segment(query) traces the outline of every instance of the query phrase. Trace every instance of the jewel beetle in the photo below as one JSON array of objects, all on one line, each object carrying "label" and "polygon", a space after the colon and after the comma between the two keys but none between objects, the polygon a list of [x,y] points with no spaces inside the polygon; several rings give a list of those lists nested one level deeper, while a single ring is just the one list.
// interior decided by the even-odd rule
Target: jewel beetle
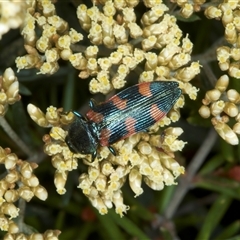
[{"label": "jewel beetle", "polygon": [[91,154],[93,159],[96,157],[98,145],[107,146],[112,153],[116,155],[114,150],[110,145],[120,140],[139,132],[144,131],[165,116],[173,106],[180,96],[181,92],[178,82],[172,81],[155,81],[153,82],[146,82],[131,86],[113,96],[105,102],[99,104],[95,104],[92,99],[89,103],[90,109],[84,117],[80,113],[73,111],[76,118],[70,125],[68,131],[65,141],[69,148],[74,153]]}]

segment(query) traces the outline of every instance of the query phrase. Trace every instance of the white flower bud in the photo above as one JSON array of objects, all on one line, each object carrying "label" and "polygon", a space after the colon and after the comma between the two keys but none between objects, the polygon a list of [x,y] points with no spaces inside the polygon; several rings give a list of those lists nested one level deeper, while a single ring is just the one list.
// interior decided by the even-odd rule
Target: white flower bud
[{"label": "white flower bud", "polygon": [[211,112],[213,116],[217,116],[221,114],[225,107],[225,102],[221,100],[214,102],[211,104]]},{"label": "white flower bud", "polygon": [[135,194],[135,198],[136,197],[142,194],[143,193],[143,189],[141,187],[142,180],[142,176],[139,172],[138,169],[133,168],[130,172],[129,175],[129,184],[132,190]]},{"label": "white flower bud", "polygon": [[230,102],[231,101],[233,103],[238,104],[240,101],[240,94],[235,89],[231,89],[227,91],[227,96]]},{"label": "white flower bud", "polygon": [[162,190],[164,187],[164,183],[162,182],[155,182],[151,180],[147,177],[144,177],[144,182],[152,189],[158,191]]},{"label": "white flower bud", "polygon": [[58,193],[62,195],[65,194],[66,190],[65,187],[64,189],[66,183],[67,177],[67,172],[57,172],[56,170],[54,178],[54,183]]},{"label": "white flower bud", "polygon": [[15,206],[15,205],[11,203],[5,203],[7,202],[3,203],[1,207],[0,206],[1,210],[2,213],[10,216],[10,219],[15,218],[19,215],[19,211],[20,209]]},{"label": "white flower bud", "polygon": [[237,136],[234,132],[226,123],[218,122],[217,123],[213,125],[215,129],[222,138],[227,142],[232,145],[237,145],[239,144],[239,140]]},{"label": "white flower bud", "polygon": [[217,81],[215,87],[215,89],[219,90],[220,92],[224,92],[227,88],[229,83],[229,79],[228,75],[222,75]]},{"label": "white flower bud", "polygon": [[224,112],[231,117],[236,117],[238,113],[239,113],[238,108],[234,103],[227,102],[225,103]]},{"label": "white flower bud", "polygon": [[32,188],[34,195],[41,200],[44,201],[47,199],[48,195],[47,191],[46,190],[43,186],[39,185],[36,187]]}]

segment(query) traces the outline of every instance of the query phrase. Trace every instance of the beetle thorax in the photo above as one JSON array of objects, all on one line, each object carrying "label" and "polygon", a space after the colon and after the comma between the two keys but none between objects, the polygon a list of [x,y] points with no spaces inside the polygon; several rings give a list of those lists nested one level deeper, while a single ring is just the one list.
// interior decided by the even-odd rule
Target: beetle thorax
[{"label": "beetle thorax", "polygon": [[83,119],[79,118],[77,118],[70,126],[68,131],[68,135],[67,135],[65,140],[70,150],[75,153],[88,154],[92,154],[97,151],[96,150],[98,145],[98,133],[96,132],[97,128],[90,123]]}]

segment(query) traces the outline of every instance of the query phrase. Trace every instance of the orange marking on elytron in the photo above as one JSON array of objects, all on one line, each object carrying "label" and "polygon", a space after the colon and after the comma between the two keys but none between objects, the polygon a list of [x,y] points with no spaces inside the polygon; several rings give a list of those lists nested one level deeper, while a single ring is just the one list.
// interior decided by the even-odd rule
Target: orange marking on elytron
[{"label": "orange marking on elytron", "polygon": [[124,138],[121,139],[124,139],[130,136],[136,132],[135,127],[136,122],[137,122],[134,118],[130,117],[128,117],[127,119],[126,117],[125,124],[126,128],[128,132],[129,133],[125,135]]},{"label": "orange marking on elytron", "polygon": [[111,131],[106,128],[101,130],[100,135],[99,142],[101,146],[109,146],[109,139],[111,132]]},{"label": "orange marking on elytron", "polygon": [[113,103],[115,107],[116,107],[120,110],[122,110],[126,108],[127,104],[127,100],[124,100],[119,97],[117,95],[115,96],[111,99],[110,99]]},{"label": "orange marking on elytron", "polygon": [[93,110],[89,110],[86,115],[89,120],[94,122],[97,123],[102,122],[104,117],[101,113],[94,112]]},{"label": "orange marking on elytron", "polygon": [[138,85],[138,89],[139,93],[143,96],[149,97],[152,96],[151,90],[150,87],[150,83],[143,83],[140,85]]},{"label": "orange marking on elytron", "polygon": [[151,117],[157,122],[158,121],[166,115],[166,113],[160,110],[158,106],[156,105],[158,104],[154,104],[151,106],[150,113]]}]

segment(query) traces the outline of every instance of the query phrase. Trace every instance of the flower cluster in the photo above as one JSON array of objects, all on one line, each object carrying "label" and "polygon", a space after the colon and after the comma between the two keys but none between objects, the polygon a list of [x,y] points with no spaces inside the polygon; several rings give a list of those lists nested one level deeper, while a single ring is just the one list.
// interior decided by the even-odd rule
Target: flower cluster
[{"label": "flower cluster", "polygon": [[16,154],[11,152],[9,148],[4,149],[0,147],[0,164],[3,164],[5,166],[6,172],[5,176],[0,180],[0,229],[3,231],[7,231],[9,235],[14,234],[20,234],[19,226],[11,219],[18,217],[20,209],[16,207],[16,203],[20,198],[28,202],[35,196],[40,199],[44,201],[46,200],[48,194],[45,188],[39,184],[39,180],[38,179],[33,172],[37,167],[37,164],[24,161],[19,159]]},{"label": "flower cluster", "polygon": [[[144,1],[145,6],[150,10],[146,12],[138,19],[133,7],[140,1],[119,2],[107,1],[103,4],[102,12],[98,6],[87,8],[85,4],[78,5],[77,14],[81,27],[89,33],[88,37],[94,46],[89,46],[84,53],[77,53],[72,55],[69,59],[73,66],[81,71],[79,76],[82,77],[94,76],[90,82],[89,87],[92,93],[100,92],[106,94],[113,88],[118,89],[123,87],[126,83],[126,79],[130,72],[136,70],[141,71],[138,80],[140,82],[152,81],[157,78],[160,79],[174,79],[181,82],[180,88],[194,100],[198,90],[189,83],[200,71],[200,66],[197,62],[193,62],[187,67],[191,59],[190,55],[192,50],[193,45],[187,36],[182,39],[182,33],[177,24],[175,17],[165,13],[169,9],[159,1]],[[101,58],[97,56],[99,49],[97,45],[104,44],[107,48],[114,49],[108,57]],[[141,47],[137,47],[133,44],[129,44],[132,42],[141,43]],[[144,63],[144,67],[139,68],[139,65]],[[112,71],[117,73],[111,75]]]},{"label": "flower cluster", "polygon": [[[228,75],[222,75],[218,80],[216,84],[214,89],[206,92],[205,97],[202,101],[203,104],[199,110],[200,115],[204,118],[209,118],[212,114],[212,118],[211,120],[214,127],[218,133],[224,140],[230,144],[234,145],[238,145],[239,141],[237,135],[240,135],[240,114],[239,110],[240,104],[240,93],[234,89],[228,89],[229,79]],[[229,119],[234,119],[235,122],[232,128],[226,124],[231,120]]]},{"label": "flower cluster", "polygon": [[14,29],[18,28],[23,24],[23,20],[25,16],[26,8],[27,8],[26,1],[21,1],[9,0],[7,1],[1,1],[0,4],[0,39],[1,39],[3,34],[7,33],[10,29]]},{"label": "flower cluster", "polygon": [[225,1],[225,3],[220,4],[217,6],[211,6],[206,9],[205,15],[210,18],[221,19],[225,30],[225,38],[229,45],[230,46],[222,46],[217,49],[217,58],[219,66],[222,71],[228,71],[230,76],[239,79],[240,77],[240,69],[239,71],[240,63],[240,53],[239,42],[240,25],[239,6],[238,1]]},{"label": "flower cluster", "polygon": [[[0,164],[4,165],[5,169],[5,173],[2,173],[2,176],[0,180],[0,230],[8,232],[4,235],[4,239],[28,239],[26,238],[35,239],[57,239],[61,231],[55,230],[47,230],[44,234],[36,233],[29,235],[25,235],[22,231],[21,226],[23,224],[13,220],[19,216],[19,211],[23,210],[16,206],[17,201],[22,200],[28,202],[35,196],[41,200],[45,201],[48,195],[46,189],[40,185],[38,179],[32,171],[38,167],[36,163],[25,161],[18,158],[16,154],[11,152],[9,148],[4,149],[0,146]],[[8,105],[20,100],[21,96],[18,94],[19,90],[19,83],[15,74],[11,68],[7,68],[4,72],[2,76],[0,76],[0,116],[4,116],[8,109]]]},{"label": "flower cluster", "polygon": [[[184,94],[188,95],[194,101],[199,90],[189,82],[200,72],[200,63],[191,61],[191,54],[193,46],[188,36],[183,36],[182,32],[178,26],[175,17],[166,13],[170,9],[160,1],[116,1],[97,1],[94,6],[88,8],[85,4],[80,4],[77,9],[77,16],[82,29],[88,33],[88,38],[93,45],[88,46],[83,52],[73,52],[72,44],[82,40],[82,36],[73,29],[69,30],[63,19],[57,17],[55,10],[49,1],[36,0],[37,4],[34,10],[29,11],[25,26],[22,32],[26,45],[27,55],[16,60],[19,69],[37,67],[41,73],[53,73],[58,69],[54,67],[49,71],[42,70],[46,62],[52,66],[57,66],[57,59],[69,60],[73,67],[80,71],[79,78],[92,77],[89,86],[90,92],[107,94],[113,89],[119,89],[124,87],[131,73],[138,72],[138,82],[152,82],[156,79],[177,81]],[[160,137],[158,133],[159,129],[179,120],[180,116],[179,108],[183,107],[186,101],[183,94],[168,115],[155,124],[149,129],[149,133],[139,133],[113,144],[118,154],[113,156],[107,147],[98,147],[98,157],[92,160],[90,155],[84,156],[80,154],[73,154],[64,141],[68,133],[65,126],[71,123],[74,119],[72,113],[63,114],[62,109],[57,109],[53,107],[48,108],[46,114],[32,104],[28,104],[28,112],[31,117],[40,127],[52,127],[49,134],[44,136],[44,150],[52,159],[52,164],[56,169],[54,182],[58,193],[63,195],[66,191],[65,186],[67,180],[68,172],[77,168],[78,159],[82,159],[83,163],[87,166],[87,171],[79,176],[79,187],[101,214],[105,214],[114,205],[117,213],[122,216],[129,207],[124,204],[121,188],[126,181],[128,175],[130,187],[137,197],[143,192],[141,185],[143,180],[150,188],[157,190],[163,189],[164,185],[170,185],[175,184],[174,179],[184,172],[184,168],[180,166],[175,159],[174,152],[182,150],[186,142],[177,139],[182,133],[182,128],[167,128]],[[141,15],[135,13],[135,7],[139,4],[143,4],[149,9]],[[100,45],[110,49],[109,54],[99,57]],[[42,36],[38,39],[35,28],[36,24],[41,30]],[[42,7],[37,11],[38,6]]]},{"label": "flower cluster", "polygon": [[[55,14],[56,10],[54,5],[51,0],[33,0],[28,3],[27,15],[25,17],[23,27],[21,34],[23,35],[25,43],[25,48],[28,54],[24,56],[16,58],[16,63],[18,70],[23,69],[35,68],[39,69],[41,74],[52,74],[56,72],[59,68],[58,59],[68,60],[72,54],[71,45],[83,39],[83,36],[75,30],[73,28],[69,29],[67,22]],[[41,36],[37,36],[40,31]]]},{"label": "flower cluster", "polygon": [[15,74],[11,68],[9,68],[5,70],[2,76],[0,76],[0,116],[4,116],[7,111],[9,104],[14,104],[15,102],[20,100],[21,96],[18,94],[19,90],[19,83],[17,78],[15,75]]},{"label": "flower cluster", "polygon": [[38,233],[34,233],[29,235],[21,233],[18,233],[14,234],[8,233],[4,236],[3,240],[16,240],[20,239],[41,240],[56,240],[60,239],[57,237],[59,236],[61,232],[58,230],[48,230],[43,233],[44,234]]},{"label": "flower cluster", "polygon": [[[219,78],[215,85],[215,88],[207,92],[204,99],[202,101],[203,104],[199,110],[200,115],[204,118],[207,118],[213,115],[211,120],[214,127],[218,133],[224,140],[230,144],[235,145],[239,143],[238,135],[240,134],[240,116],[239,109],[240,97],[239,92],[235,89],[228,89],[229,82],[229,76],[240,80],[240,51],[239,44],[240,22],[238,1],[226,1],[216,6],[210,6],[205,10],[205,15],[209,18],[221,19],[224,27],[225,27],[225,38],[229,45],[227,46],[222,46],[217,49],[217,58],[219,66],[222,71],[228,71],[229,75],[224,75]],[[228,125],[231,119],[235,119]]]},{"label": "flower cluster", "polygon": [[[192,49],[193,45],[187,36],[183,37],[182,32],[176,23],[176,18],[166,13],[168,7],[160,1],[144,1],[145,6],[150,10],[138,18],[134,7],[138,5],[140,1],[106,1],[98,6],[97,4],[90,8],[83,4],[79,5],[77,9],[77,16],[82,29],[89,33],[88,38],[93,45],[86,48],[84,52],[73,52],[72,45],[83,39],[82,34],[78,33],[73,29],[69,30],[66,22],[57,15],[54,6],[50,0],[35,0],[28,12],[22,32],[25,42],[25,47],[28,54],[22,57],[17,57],[16,62],[18,69],[36,68],[40,69],[40,73],[47,74],[53,74],[59,69],[58,59],[69,60],[75,69],[80,70],[79,77],[82,78],[93,77],[89,85],[90,92],[95,93],[100,92],[105,94],[109,93],[112,89],[121,89],[126,83],[127,77],[131,71],[139,71],[139,82],[148,81],[152,81],[157,78],[160,79],[173,79],[181,82],[181,87],[186,94],[192,99],[196,99],[197,89],[190,82],[200,71],[200,66],[198,62],[193,62],[190,64]],[[98,45],[103,45],[108,48],[113,49],[109,56],[101,57],[98,56],[99,49]],[[40,28],[42,34],[39,38],[36,32]],[[141,47],[136,47],[137,43],[141,43]],[[144,67],[139,68],[140,64],[144,64]]]},{"label": "flower cluster", "polygon": [[[112,208],[114,203],[116,212],[121,216],[130,208],[124,204],[121,188],[127,180],[127,175],[129,179],[129,184],[136,197],[144,192],[141,186],[143,180],[150,188],[157,190],[162,190],[165,186],[176,184],[175,178],[184,173],[184,168],[180,166],[174,157],[174,152],[181,151],[186,143],[177,139],[183,132],[181,128],[167,128],[164,132],[162,138],[158,135],[151,135],[147,133],[139,133],[112,145],[117,152],[117,156],[112,155],[107,147],[99,147],[98,152],[98,157],[92,160],[90,155],[73,154],[69,149],[65,141],[67,133],[63,126],[69,124],[73,119],[71,111],[68,115],[61,113],[61,109],[57,109],[53,107],[49,107],[46,114],[30,103],[28,106],[28,112],[33,120],[41,126],[52,126],[50,134],[44,136],[45,147],[44,148],[45,153],[52,157],[52,164],[56,169],[54,181],[58,193],[63,195],[66,191],[65,186],[67,178],[68,172],[78,167],[78,160],[82,161],[87,167],[87,171],[79,176],[79,187],[90,200],[93,206],[97,208],[102,215],[108,213],[108,208]],[[152,127],[151,131],[156,131],[157,127]],[[179,100],[176,105],[180,104],[181,100]]]},{"label": "flower cluster", "polygon": [[45,143],[44,151],[50,156],[52,156],[52,162],[53,166],[57,169],[55,174],[55,178],[54,182],[56,187],[59,194],[63,194],[67,191],[64,187],[67,179],[68,172],[73,170],[77,168],[78,164],[77,159],[85,156],[78,154],[73,154],[65,143],[65,138],[68,133],[58,126],[65,126],[69,124],[73,121],[74,116],[72,112],[65,114],[62,113],[62,109],[57,109],[52,106],[48,108],[46,114],[45,114],[38,108],[31,104],[29,104],[27,109],[30,116],[39,126],[44,127],[52,127],[50,135],[45,135],[43,139]]}]

